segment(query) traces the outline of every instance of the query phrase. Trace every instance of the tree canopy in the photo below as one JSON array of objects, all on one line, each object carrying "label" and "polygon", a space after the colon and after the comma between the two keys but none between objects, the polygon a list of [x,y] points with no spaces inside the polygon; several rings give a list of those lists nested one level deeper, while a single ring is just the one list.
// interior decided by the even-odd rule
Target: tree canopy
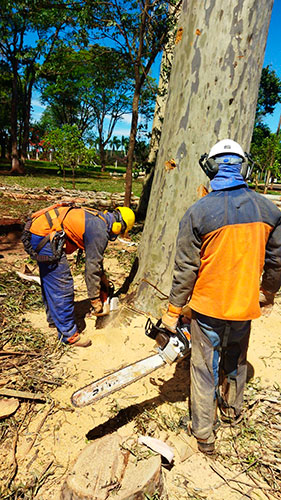
[{"label": "tree canopy", "polygon": [[[3,0],[0,5],[0,28],[1,32],[0,47],[1,60],[8,65],[12,75],[11,120],[12,164],[12,171],[21,171],[19,155],[25,155],[28,142],[32,91],[38,70],[41,64],[46,61],[61,38],[68,38],[74,23],[75,14],[75,1],[71,4],[57,0],[51,0],[46,3],[44,0],[20,0],[15,3],[9,0]],[[19,103],[22,96],[22,137],[21,152],[18,148],[18,133]]]},{"label": "tree canopy", "polygon": [[255,123],[257,125],[261,125],[265,116],[269,114],[272,114],[274,110],[277,103],[281,102],[281,80],[277,75],[274,69],[271,69],[268,65],[262,69],[257,105]]},{"label": "tree canopy", "polygon": [[126,0],[99,0],[92,4],[86,4],[81,12],[81,17],[93,31],[94,35],[121,49],[123,53],[130,61],[134,75],[134,91],[131,110],[132,116],[128,154],[126,177],[125,204],[130,205],[134,148],[136,140],[141,90],[158,55],[162,51],[171,35],[172,29],[175,25],[178,10],[181,8],[182,0],[146,0],[142,2]]}]

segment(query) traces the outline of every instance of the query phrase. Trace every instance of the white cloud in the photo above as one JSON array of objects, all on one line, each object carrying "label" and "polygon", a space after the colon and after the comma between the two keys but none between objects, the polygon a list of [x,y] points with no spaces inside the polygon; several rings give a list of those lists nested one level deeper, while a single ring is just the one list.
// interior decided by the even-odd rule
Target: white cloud
[{"label": "white cloud", "polygon": [[124,122],[131,125],[132,116],[131,112],[130,114],[127,114],[123,115],[121,123],[123,122],[124,124]]},{"label": "white cloud", "polygon": [[45,108],[46,110],[46,106],[42,104],[41,103],[40,101],[36,99],[32,99],[32,102],[31,102],[33,109],[34,107],[39,108],[44,110]]}]

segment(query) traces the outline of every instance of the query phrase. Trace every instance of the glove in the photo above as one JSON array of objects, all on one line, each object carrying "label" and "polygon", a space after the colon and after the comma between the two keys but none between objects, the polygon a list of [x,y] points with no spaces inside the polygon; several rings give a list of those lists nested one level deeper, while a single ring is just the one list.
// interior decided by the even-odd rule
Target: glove
[{"label": "glove", "polygon": [[165,328],[166,328],[173,333],[176,333],[176,329],[179,317],[182,311],[182,307],[175,306],[169,302],[167,311],[163,314],[162,319],[161,321]]},{"label": "glove", "polygon": [[261,311],[262,316],[268,317],[273,309],[275,293],[269,292],[263,289],[260,289],[259,301],[260,305]]},{"label": "glove", "polygon": [[100,298],[98,297],[99,298],[95,298],[90,301],[91,302],[91,306],[93,311],[93,314],[97,315],[103,311],[103,304]]}]

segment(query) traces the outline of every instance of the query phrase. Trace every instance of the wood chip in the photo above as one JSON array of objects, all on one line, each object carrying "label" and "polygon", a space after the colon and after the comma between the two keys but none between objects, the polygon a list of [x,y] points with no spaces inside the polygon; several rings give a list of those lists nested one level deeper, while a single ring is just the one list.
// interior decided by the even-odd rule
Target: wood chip
[{"label": "wood chip", "polygon": [[6,399],[0,400],[0,419],[3,419],[13,414],[17,410],[19,406],[19,402],[17,399],[13,398],[11,399]]}]

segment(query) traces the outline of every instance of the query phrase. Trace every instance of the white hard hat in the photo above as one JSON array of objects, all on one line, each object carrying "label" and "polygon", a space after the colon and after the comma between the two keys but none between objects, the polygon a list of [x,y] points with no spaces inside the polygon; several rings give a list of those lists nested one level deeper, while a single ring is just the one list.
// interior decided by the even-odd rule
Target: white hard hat
[{"label": "white hard hat", "polygon": [[216,143],[211,149],[209,153],[208,158],[213,158],[219,155],[231,153],[229,154],[235,154],[239,156],[244,160],[245,160],[245,156],[244,152],[241,147],[238,143],[230,139],[225,139]]}]

